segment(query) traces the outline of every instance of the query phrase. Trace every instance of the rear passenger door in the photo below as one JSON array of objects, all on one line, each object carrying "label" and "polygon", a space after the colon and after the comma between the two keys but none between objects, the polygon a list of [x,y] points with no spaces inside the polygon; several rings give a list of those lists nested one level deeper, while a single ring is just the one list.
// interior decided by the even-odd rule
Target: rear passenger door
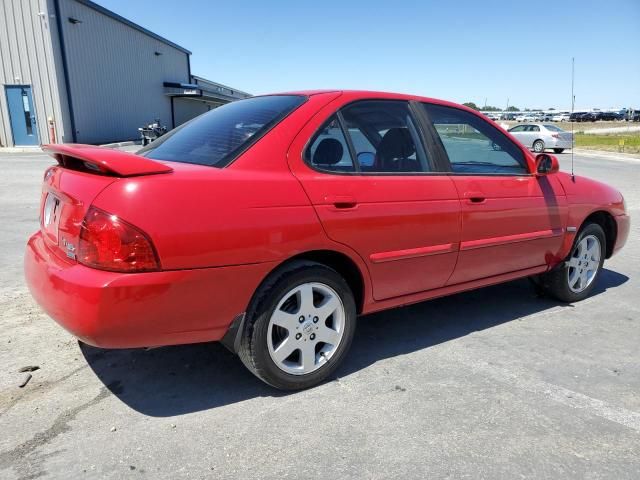
[{"label": "rear passenger door", "polygon": [[568,211],[564,191],[556,175],[538,177],[531,172],[524,152],[498,129],[477,115],[454,107],[425,103],[423,106],[439,151],[448,161],[451,175],[460,197],[462,214],[462,231],[458,264],[448,284],[456,284],[546,265],[560,251]]},{"label": "rear passenger door", "polygon": [[354,249],[367,264],[372,281],[374,299],[379,300],[410,294],[444,286],[454,270],[460,233],[460,208],[457,192],[451,179],[437,171],[432,154],[424,147],[423,136],[411,105],[407,101],[372,99],[336,106],[313,119],[296,138],[290,152],[304,157],[290,162],[292,170],[304,187],[329,237]]}]

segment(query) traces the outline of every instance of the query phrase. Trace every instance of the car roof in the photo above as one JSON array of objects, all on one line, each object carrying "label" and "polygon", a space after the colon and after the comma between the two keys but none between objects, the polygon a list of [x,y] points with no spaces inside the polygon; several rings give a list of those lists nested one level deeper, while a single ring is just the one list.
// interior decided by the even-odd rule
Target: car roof
[{"label": "car roof", "polygon": [[282,92],[278,92],[264,95],[302,95],[309,96],[335,93],[339,93],[353,100],[368,99],[387,99],[412,100],[422,102],[427,102],[466,110],[473,113],[482,115],[480,112],[460,104],[440,99],[412,94],[388,92],[382,91],[354,90],[344,89],[317,89],[313,90],[306,90]]}]

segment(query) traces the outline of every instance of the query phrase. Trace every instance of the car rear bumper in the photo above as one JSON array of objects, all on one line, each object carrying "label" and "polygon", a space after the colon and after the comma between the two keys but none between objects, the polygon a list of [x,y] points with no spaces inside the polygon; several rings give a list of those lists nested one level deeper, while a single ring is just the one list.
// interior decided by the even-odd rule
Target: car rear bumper
[{"label": "car rear bumper", "polygon": [[118,273],[102,271],[66,261],[53,254],[44,243],[42,235],[39,231],[29,239],[25,255],[25,275],[31,294],[49,316],[83,342],[103,348],[126,348],[167,345],[221,340],[235,316],[245,311],[252,295],[264,277],[275,265],[271,263],[212,268],[142,273]]},{"label": "car rear bumper", "polygon": [[625,245],[628,238],[629,233],[630,229],[630,216],[626,214],[614,216],[616,223],[617,228],[616,241],[613,248],[612,253],[613,255],[617,252]]},{"label": "car rear bumper", "polygon": [[571,140],[555,139],[554,140],[545,145],[549,148],[557,148],[568,149],[572,148],[572,144]]}]

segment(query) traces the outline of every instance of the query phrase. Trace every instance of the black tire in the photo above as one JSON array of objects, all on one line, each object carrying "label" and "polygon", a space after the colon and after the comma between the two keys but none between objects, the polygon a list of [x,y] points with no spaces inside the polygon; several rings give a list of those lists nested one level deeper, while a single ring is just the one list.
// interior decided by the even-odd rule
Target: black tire
[{"label": "black tire", "polygon": [[[570,303],[579,301],[588,297],[591,293],[596,284],[604,262],[606,251],[606,236],[601,226],[595,223],[588,223],[583,226],[577,236],[572,247],[569,255],[565,261],[550,272],[538,276],[534,282],[548,295],[564,302]],[[600,248],[600,258],[596,273],[587,288],[580,292],[573,291],[569,286],[569,267],[564,263],[572,256],[581,240],[590,235],[595,236],[599,240]]]},{"label": "black tire", "polygon": [[[322,264],[308,261],[294,261],[273,272],[263,283],[255,293],[247,312],[244,330],[238,354],[245,366],[262,381],[278,389],[285,390],[297,390],[309,388],[319,384],[333,374],[348,352],[355,332],[357,313],[353,294],[345,279],[334,270]],[[311,373],[298,375],[288,373],[280,369],[272,359],[268,347],[268,329],[271,316],[282,297],[297,286],[310,282],[317,282],[327,285],[338,294],[344,307],[345,317],[344,334],[336,350],[326,363]]]},{"label": "black tire", "polygon": [[545,148],[544,143],[542,140],[537,140],[533,142],[533,148],[534,152],[539,153],[540,153],[544,152]]},{"label": "black tire", "polygon": [[563,153],[565,149],[561,148],[554,148],[554,153],[559,154]]}]

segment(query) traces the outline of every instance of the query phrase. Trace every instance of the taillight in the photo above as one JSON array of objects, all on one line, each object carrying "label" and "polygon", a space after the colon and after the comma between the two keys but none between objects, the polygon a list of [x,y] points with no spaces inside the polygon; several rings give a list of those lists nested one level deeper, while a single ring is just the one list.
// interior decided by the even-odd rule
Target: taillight
[{"label": "taillight", "polygon": [[81,226],[77,256],[77,260],[84,265],[98,269],[122,272],[139,272],[156,271],[161,268],[154,248],[151,242],[142,231],[122,220],[118,216],[110,214],[94,207],[90,207]]}]

